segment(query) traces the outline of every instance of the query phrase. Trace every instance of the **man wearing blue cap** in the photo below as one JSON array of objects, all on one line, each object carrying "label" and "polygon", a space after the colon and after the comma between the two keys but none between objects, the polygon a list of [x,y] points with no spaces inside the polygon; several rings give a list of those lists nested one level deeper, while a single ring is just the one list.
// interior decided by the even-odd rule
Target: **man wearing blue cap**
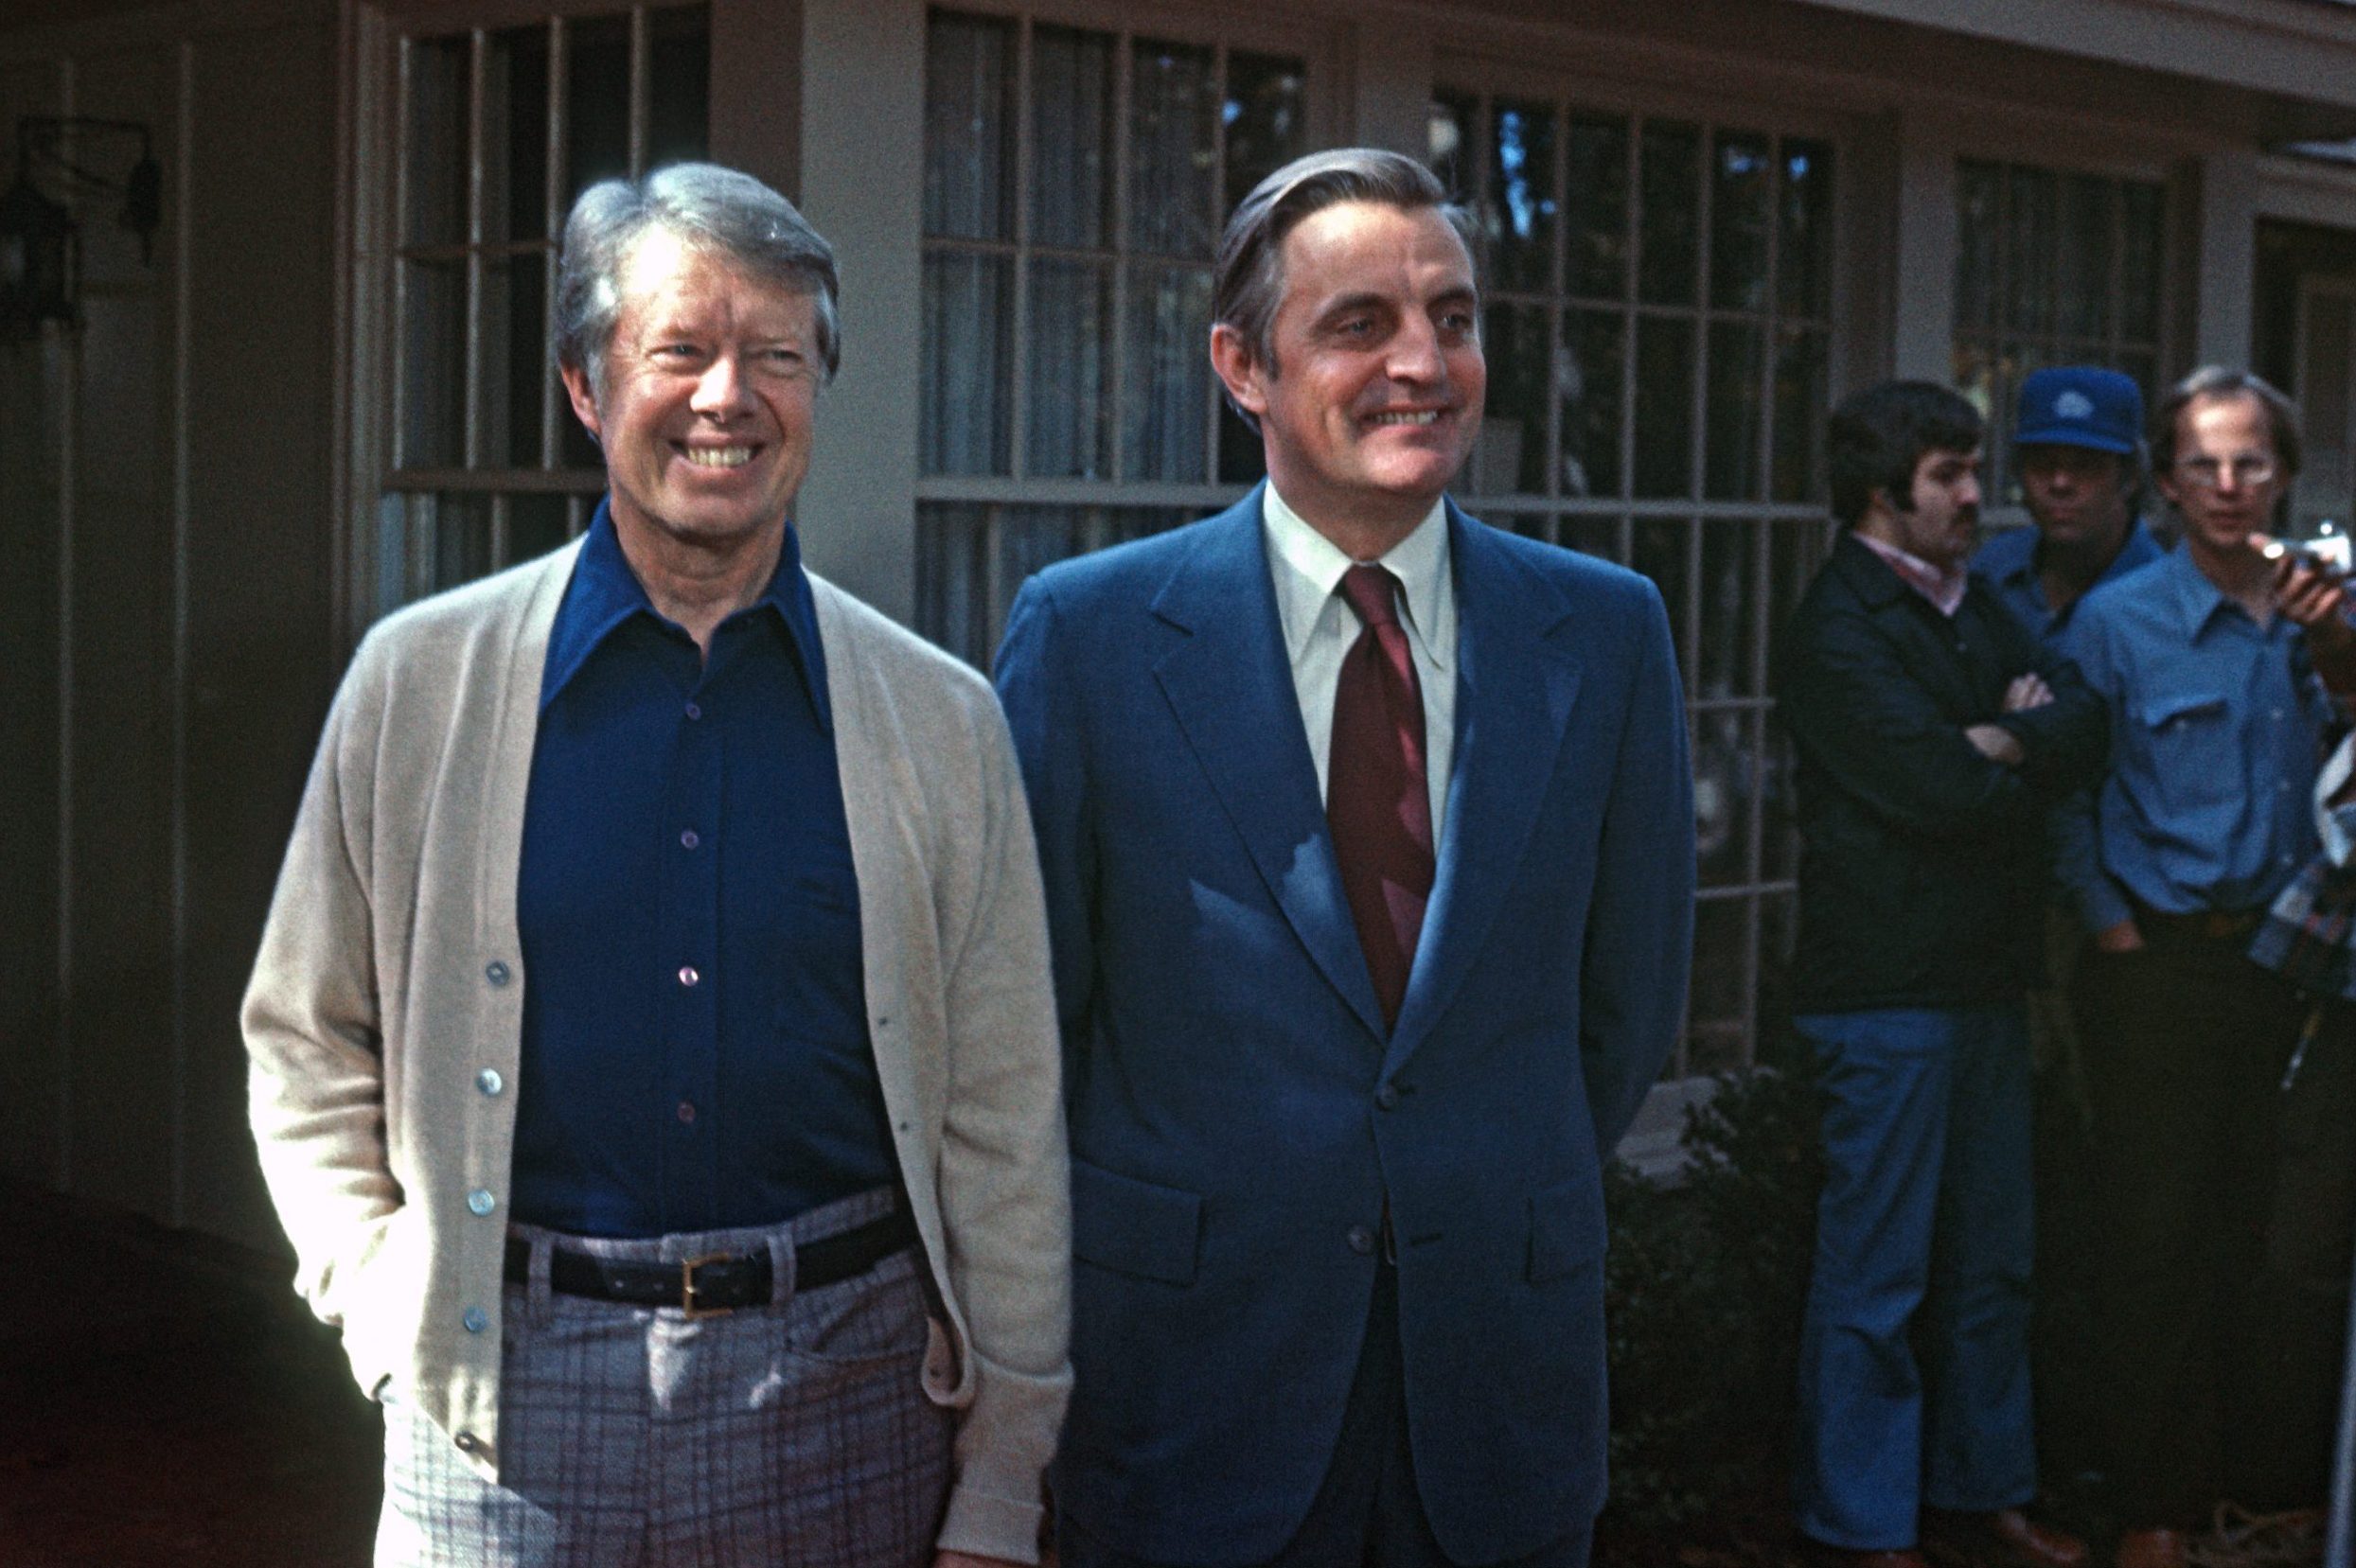
[{"label": "man wearing blue cap", "polygon": [[2047,643],[2058,641],[2078,600],[2091,590],[2159,558],[2164,552],[2135,513],[2142,482],[2142,397],[2135,381],[2120,373],[2097,367],[2072,366],[2037,370],[2025,380],[2019,396],[2014,441],[2015,467],[2034,527],[2008,529],[1987,541],[1973,558],[1973,573],[1987,582],[2009,610]]}]

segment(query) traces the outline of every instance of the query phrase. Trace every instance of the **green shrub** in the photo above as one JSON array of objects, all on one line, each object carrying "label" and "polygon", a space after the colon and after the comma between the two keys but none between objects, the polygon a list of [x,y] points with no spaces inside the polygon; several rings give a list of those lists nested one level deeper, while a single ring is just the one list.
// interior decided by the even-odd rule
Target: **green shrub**
[{"label": "green shrub", "polygon": [[1617,1161],[1606,1172],[1605,1194],[1612,1233],[1606,1266],[1607,1329],[1611,1381],[1611,1500],[1601,1525],[1605,1558],[1637,1561],[1632,1542],[1678,1539],[1703,1514],[1782,1504],[1795,1404],[1797,1347],[1812,1257],[1821,1162],[1817,1140],[1820,1091],[1813,1062],[1802,1056],[1783,1066],[1720,1078],[1713,1097],[1690,1111],[1682,1137],[1690,1166],[1674,1187],[1650,1181]]}]

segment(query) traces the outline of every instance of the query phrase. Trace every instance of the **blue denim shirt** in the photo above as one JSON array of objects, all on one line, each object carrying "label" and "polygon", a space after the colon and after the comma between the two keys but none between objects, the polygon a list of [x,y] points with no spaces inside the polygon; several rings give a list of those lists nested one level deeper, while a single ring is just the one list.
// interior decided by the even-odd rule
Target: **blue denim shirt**
[{"label": "blue denim shirt", "polygon": [[[2045,643],[2056,646],[2083,596],[2057,613],[2050,607],[2038,577],[2036,553],[2041,535],[2033,525],[2002,529],[1985,541],[1972,558],[1971,572],[1987,583],[2001,604]],[[2092,586],[2099,589],[2168,554],[2139,518],[2134,520],[2118,553]]]},{"label": "blue denim shirt", "polygon": [[552,628],[528,791],[518,889],[518,922],[526,978],[512,1172],[515,1218],[579,1235],[640,1236],[768,1224],[894,1180],[896,1168],[866,1021],[859,910],[814,606],[791,528],[768,592],[717,627],[706,659],[685,630],[658,614],[623,555],[608,509],[599,506]]},{"label": "blue denim shirt", "polygon": [[2308,661],[2303,630],[2279,614],[2261,627],[2208,580],[2183,548],[2147,569],[2087,594],[2063,634],[2062,648],[2110,707],[2113,771],[2093,797],[2079,795],[2056,814],[2057,868],[2088,930],[2100,930],[2132,917],[2131,899],[2165,912],[2245,911],[2266,906],[2318,848],[2309,798],[2335,716],[2334,705]]}]

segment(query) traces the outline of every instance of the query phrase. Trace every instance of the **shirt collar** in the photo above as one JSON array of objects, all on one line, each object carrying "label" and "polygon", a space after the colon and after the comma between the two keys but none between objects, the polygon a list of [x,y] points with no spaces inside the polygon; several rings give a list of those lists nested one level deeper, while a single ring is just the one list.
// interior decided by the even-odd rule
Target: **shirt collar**
[{"label": "shirt collar", "polygon": [[[601,499],[588,529],[568,587],[550,633],[540,702],[542,712],[570,682],[595,650],[620,626],[641,612],[665,625],[622,552],[608,499]],[[796,652],[797,667],[823,731],[833,732],[823,646],[818,632],[813,596],[799,554],[797,531],[787,521],[778,563],[765,592],[743,614],[770,608],[782,620]]]},{"label": "shirt collar", "polygon": [[[1297,663],[1347,570],[1355,563],[1289,506],[1270,483],[1263,492],[1264,533],[1274,571],[1278,608],[1289,659]],[[1444,591],[1450,566],[1445,499],[1436,499],[1423,521],[1378,561],[1401,582],[1407,620],[1436,669],[1450,668],[1455,608],[1452,595]]]},{"label": "shirt collar", "polygon": [[2175,597],[2188,641],[2196,640],[2211,621],[2227,608],[2240,608],[2202,573],[2188,546],[2182,546],[2163,558],[2162,563],[2153,569],[2173,573]]},{"label": "shirt collar", "polygon": [[1959,608],[1968,584],[1968,569],[1960,565],[1943,570],[1911,553],[1858,531],[1854,537],[1887,564],[1907,585],[1934,606],[1944,616],[1952,618]]}]

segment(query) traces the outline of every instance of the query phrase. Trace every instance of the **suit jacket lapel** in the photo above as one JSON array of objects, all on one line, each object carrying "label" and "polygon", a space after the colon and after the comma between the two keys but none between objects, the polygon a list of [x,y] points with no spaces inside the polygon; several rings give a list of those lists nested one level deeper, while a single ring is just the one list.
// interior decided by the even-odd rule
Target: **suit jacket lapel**
[{"label": "suit jacket lapel", "polygon": [[1516,560],[1498,538],[1450,502],[1450,549],[1459,605],[1457,739],[1435,886],[1400,1015],[1387,1050],[1384,1076],[1396,1072],[1444,1013],[1493,926],[1553,775],[1581,678],[1578,664],[1547,636],[1570,611],[1558,589]]},{"label": "suit jacket lapel", "polygon": [[1191,747],[1275,901],[1321,972],[1378,1039],[1383,1031],[1379,1008],[1342,890],[1285,651],[1262,536],[1259,488],[1206,525],[1201,542],[1166,584],[1152,607],[1157,617],[1191,634],[1158,662],[1155,673]]}]

